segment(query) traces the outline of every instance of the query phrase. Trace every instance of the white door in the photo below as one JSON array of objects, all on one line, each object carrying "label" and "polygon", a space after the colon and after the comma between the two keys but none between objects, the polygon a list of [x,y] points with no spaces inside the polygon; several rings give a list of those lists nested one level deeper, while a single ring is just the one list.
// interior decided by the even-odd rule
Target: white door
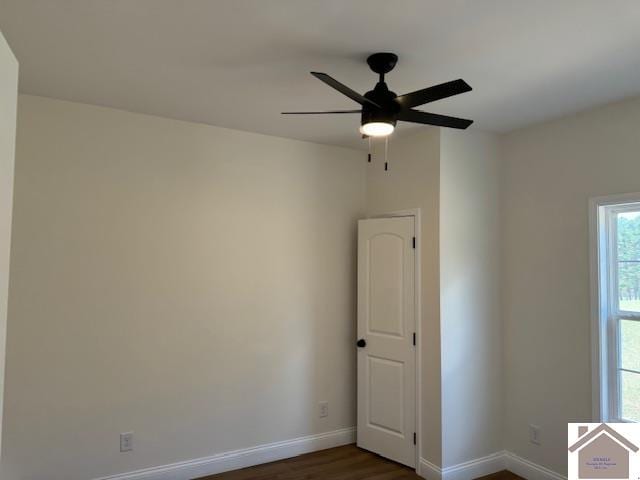
[{"label": "white door", "polygon": [[416,358],[414,342],[415,326],[415,278],[414,217],[396,217],[361,220],[358,224],[358,346],[357,363],[358,400],[357,445],[361,447],[408,466],[415,467],[416,397]]}]

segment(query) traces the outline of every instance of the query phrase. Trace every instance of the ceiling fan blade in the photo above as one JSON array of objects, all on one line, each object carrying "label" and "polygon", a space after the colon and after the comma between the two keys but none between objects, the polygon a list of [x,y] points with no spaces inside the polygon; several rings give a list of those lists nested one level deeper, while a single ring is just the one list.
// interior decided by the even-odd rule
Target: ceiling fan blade
[{"label": "ceiling fan blade", "polygon": [[460,129],[467,129],[473,122],[473,120],[464,119],[414,110],[403,110],[398,114],[397,119],[405,121],[430,125]]},{"label": "ceiling fan blade", "polygon": [[428,103],[456,95],[467,92],[473,89],[462,79],[452,81],[448,82],[409,93],[397,97],[396,100],[403,108],[410,108]]},{"label": "ceiling fan blade", "polygon": [[356,102],[362,105],[368,104],[379,108],[381,107],[379,105],[334,79],[330,76],[324,73],[318,72],[309,72],[314,76],[325,83]]},{"label": "ceiling fan blade", "polygon": [[332,110],[330,111],[305,111],[285,112],[281,112],[281,114],[345,114],[360,113],[363,111],[359,110]]}]

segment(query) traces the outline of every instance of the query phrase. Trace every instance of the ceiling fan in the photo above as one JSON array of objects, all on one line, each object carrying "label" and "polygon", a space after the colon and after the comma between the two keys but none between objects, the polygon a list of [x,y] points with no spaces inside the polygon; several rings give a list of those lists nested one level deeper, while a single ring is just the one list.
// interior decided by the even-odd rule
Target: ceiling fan
[{"label": "ceiling fan", "polygon": [[472,120],[458,118],[420,111],[412,108],[469,91],[473,89],[462,79],[455,80],[398,96],[397,94],[389,90],[384,80],[385,74],[393,70],[399,57],[392,53],[374,53],[367,58],[367,62],[372,71],[379,75],[379,80],[374,89],[362,95],[324,73],[316,72],[311,72],[311,74],[328,85],[361,105],[361,109],[306,112],[281,112],[285,114],[338,114],[361,113],[361,124],[360,131],[364,136],[381,137],[387,136],[392,133],[398,120],[409,122],[460,129],[466,129],[472,124]]}]

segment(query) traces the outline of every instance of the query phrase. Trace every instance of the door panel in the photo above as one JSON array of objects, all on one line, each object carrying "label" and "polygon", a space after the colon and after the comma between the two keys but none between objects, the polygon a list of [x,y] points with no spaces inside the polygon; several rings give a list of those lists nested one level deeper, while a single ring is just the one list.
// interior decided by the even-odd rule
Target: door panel
[{"label": "door panel", "polygon": [[369,356],[368,372],[369,376],[369,399],[370,405],[368,423],[379,428],[404,436],[404,363]]},{"label": "door panel", "polygon": [[369,256],[368,260],[369,268],[369,316],[368,331],[376,333],[385,333],[401,337],[403,333],[403,318],[402,313],[404,300],[403,295],[403,267],[404,239],[399,236],[386,233],[376,235],[369,239]]},{"label": "door panel", "polygon": [[413,247],[414,217],[385,218],[361,220],[359,224],[358,255],[358,339],[365,339],[366,345],[358,349],[358,446],[414,468],[416,459],[414,440],[416,411],[415,398],[415,348],[413,344],[413,335],[415,331],[415,251]]}]

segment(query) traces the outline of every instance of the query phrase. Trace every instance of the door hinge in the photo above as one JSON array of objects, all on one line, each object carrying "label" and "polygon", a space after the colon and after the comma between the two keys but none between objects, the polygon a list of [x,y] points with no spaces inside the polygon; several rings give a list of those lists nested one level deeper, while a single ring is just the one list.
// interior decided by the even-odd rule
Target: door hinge
[{"label": "door hinge", "polygon": [[412,239],[412,244],[414,250],[416,247],[416,238],[415,235]]},{"label": "door hinge", "polygon": [[417,443],[417,436],[415,431],[413,434],[413,444],[416,445]]},{"label": "door hinge", "polygon": [[413,332],[413,345],[416,346],[416,334],[417,333]]}]

